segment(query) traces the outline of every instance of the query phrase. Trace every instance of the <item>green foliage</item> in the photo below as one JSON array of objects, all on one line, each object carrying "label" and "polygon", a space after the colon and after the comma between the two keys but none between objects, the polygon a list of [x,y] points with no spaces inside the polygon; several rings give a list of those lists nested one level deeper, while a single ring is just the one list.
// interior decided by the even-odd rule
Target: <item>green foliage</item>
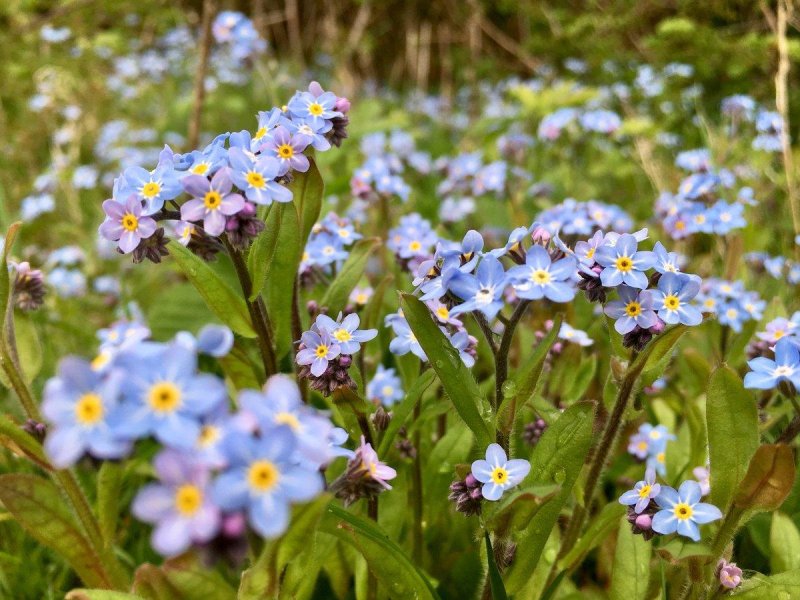
[{"label": "green foliage", "polygon": [[650,571],[651,546],[642,536],[633,534],[627,518],[621,518],[617,536],[617,544],[614,557],[610,593],[611,597],[629,600],[644,600],[647,596]]},{"label": "green foliage", "polygon": [[370,256],[379,246],[382,241],[378,238],[361,239],[354,245],[341,270],[326,291],[320,302],[321,306],[327,307],[334,317],[345,307],[350,293],[356,286],[363,275]]}]

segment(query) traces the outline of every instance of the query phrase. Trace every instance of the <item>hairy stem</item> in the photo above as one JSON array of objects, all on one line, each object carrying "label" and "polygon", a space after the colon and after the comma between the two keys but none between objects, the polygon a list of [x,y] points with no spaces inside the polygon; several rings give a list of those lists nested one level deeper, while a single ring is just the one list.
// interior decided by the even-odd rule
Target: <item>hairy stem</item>
[{"label": "hairy stem", "polygon": [[260,294],[253,303],[249,299],[253,291],[252,282],[242,253],[231,245],[227,238],[222,238],[234,265],[251,319],[254,330],[255,329],[266,377],[273,375],[278,372],[273,342],[266,309]]},{"label": "hairy stem", "polygon": [[[495,354],[495,401],[494,408],[495,412],[499,409],[503,402],[504,398],[504,392],[503,388],[508,376],[508,355],[510,350],[514,332],[518,324],[524,315],[530,303],[530,300],[521,300],[515,309],[505,327],[498,350]],[[508,436],[503,433],[497,427],[496,436],[496,440],[503,448],[507,453],[509,450],[509,441]]]}]

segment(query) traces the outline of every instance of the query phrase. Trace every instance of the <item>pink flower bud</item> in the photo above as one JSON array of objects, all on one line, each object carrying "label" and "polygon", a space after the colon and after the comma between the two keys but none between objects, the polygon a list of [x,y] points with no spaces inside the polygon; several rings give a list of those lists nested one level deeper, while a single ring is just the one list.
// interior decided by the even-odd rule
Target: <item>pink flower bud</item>
[{"label": "pink flower bud", "polygon": [[639,529],[647,531],[651,529],[652,521],[652,517],[647,514],[642,514],[637,516],[635,520],[635,524]]},{"label": "pink flower bud", "polygon": [[657,319],[656,323],[652,326],[649,329],[650,333],[655,334],[659,334],[663,331],[665,327],[665,323],[661,319]]},{"label": "pink flower bud", "polygon": [[244,534],[246,526],[246,521],[244,515],[241,513],[233,513],[235,514],[228,515],[224,517],[222,527],[223,534],[227,537],[239,537]]},{"label": "pink flower bud", "polygon": [[351,107],[351,103],[347,98],[343,97],[338,97],[334,105],[335,110],[344,114],[348,113]]},{"label": "pink flower bud", "polygon": [[466,476],[465,481],[466,485],[470,488],[474,488],[474,487],[479,485],[479,483],[477,479],[471,474],[473,473],[470,473]]},{"label": "pink flower bud", "polygon": [[550,241],[551,237],[550,233],[545,227],[537,226],[531,234],[532,241],[535,243],[539,243],[546,244]]}]

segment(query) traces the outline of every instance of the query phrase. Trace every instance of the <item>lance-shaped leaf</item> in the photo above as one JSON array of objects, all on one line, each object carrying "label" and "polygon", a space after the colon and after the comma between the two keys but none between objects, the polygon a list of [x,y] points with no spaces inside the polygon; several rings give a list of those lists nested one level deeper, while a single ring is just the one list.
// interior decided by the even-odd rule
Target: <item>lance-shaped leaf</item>
[{"label": "lance-shaped leaf", "polygon": [[733,500],[733,506],[743,510],[758,511],[773,511],[780,507],[790,492],[794,483],[796,472],[793,451],[789,446],[783,444],[761,445],[756,451],[750,462],[747,472]]},{"label": "lance-shaped leaf", "polygon": [[725,511],[744,476],[759,443],[758,418],[756,403],[752,393],[745,389],[740,377],[728,366],[722,365],[713,372],[708,385],[706,405],[706,415],[711,473],[711,502]]},{"label": "lance-shaped leaf", "polygon": [[506,578],[506,589],[513,595],[523,588],[538,562],[550,534],[557,521],[562,509],[569,498],[573,487],[584,464],[592,439],[592,417],[594,406],[591,402],[579,402],[568,408],[554,423],[548,427],[531,455],[531,471],[527,481],[532,485],[560,485],[560,492],[536,513],[525,530],[520,533],[517,553]]},{"label": "lance-shaped leaf", "polygon": [[438,597],[426,575],[419,571],[415,565],[396,543],[391,540],[376,523],[350,513],[334,504],[330,504],[321,526],[321,530],[353,546],[365,559],[369,569],[394,600],[432,600]]},{"label": "lance-shaped leaf", "polygon": [[11,225],[6,233],[2,249],[2,254],[0,260],[0,340],[6,343],[6,324],[10,318],[10,313],[13,309],[12,294],[12,282],[8,267],[8,262],[11,250],[21,227],[21,222],[16,222]]},{"label": "lance-shaped leaf", "polygon": [[345,306],[352,291],[356,286],[364,273],[370,255],[381,243],[380,238],[367,238],[358,241],[353,247],[341,270],[326,291],[320,303],[323,306],[328,308],[328,312],[335,317]]},{"label": "lance-shaped leaf", "polygon": [[613,531],[619,519],[625,512],[626,508],[617,502],[612,502],[604,506],[600,513],[590,522],[586,531],[559,563],[560,568],[568,570],[578,565],[590,551],[599,545]]},{"label": "lance-shaped leaf", "polygon": [[253,329],[245,300],[230,287],[211,266],[179,243],[170,243],[170,253],[181,270],[197,290],[210,310],[236,333],[245,337],[256,337]]},{"label": "lance-shaped leaf", "polygon": [[490,538],[489,533],[485,532],[484,536],[487,555],[488,575],[492,597],[493,600],[506,600],[508,598],[502,578],[496,562],[493,549]]},{"label": "lance-shaped leaf", "polygon": [[793,570],[767,577],[758,574],[748,577],[737,590],[734,597],[738,600],[790,600],[800,597],[800,570]]},{"label": "lance-shaped leaf", "polygon": [[444,389],[460,416],[475,435],[481,448],[486,448],[492,441],[493,435],[482,415],[484,400],[470,371],[464,364],[458,353],[433,320],[428,307],[413,295],[401,294],[401,305],[405,316],[413,332],[427,356],[432,367],[442,383]]},{"label": "lance-shaped leaf", "polygon": [[293,202],[282,204],[273,208],[271,213],[280,212],[280,226],[276,248],[267,271],[263,293],[271,323],[274,329],[274,339],[278,356],[282,356],[290,350],[293,340],[291,326],[294,286],[302,256],[303,247],[306,238],[302,238],[301,226],[297,206]]},{"label": "lance-shaped leaf", "polygon": [[612,571],[611,586],[609,596],[613,598],[621,598],[627,600],[646,600],[649,581],[649,567],[652,545],[640,535],[634,535],[626,518],[624,516],[620,521],[617,537],[617,543]]},{"label": "lance-shaped leaf", "polygon": [[13,515],[16,520],[34,539],[58,553],[75,571],[84,583],[92,587],[113,588],[113,583],[102,567],[102,561],[83,534],[54,484],[37,476],[25,474],[7,474],[0,476],[0,502]]},{"label": "lance-shaped leaf", "polygon": [[299,216],[301,225],[301,240],[304,245],[307,241],[312,228],[319,218],[324,194],[324,182],[314,159],[309,157],[310,167],[304,174],[296,171],[292,173],[293,180],[289,187],[293,192],[293,202],[297,207],[297,212]]},{"label": "lance-shaped leaf", "polygon": [[484,514],[488,529],[494,531],[497,536],[503,538],[516,531],[524,530],[533,518],[546,503],[555,498],[561,489],[557,484],[534,487],[529,487],[507,494],[498,502],[493,503],[489,506]]},{"label": "lance-shaped leaf", "polygon": [[394,276],[390,274],[384,277],[375,289],[372,297],[364,309],[363,313],[362,326],[365,329],[374,328],[378,326],[383,304],[385,292],[394,280]]},{"label": "lance-shaped leaf", "polygon": [[124,468],[123,463],[114,461],[105,461],[100,468],[97,477],[97,506],[98,520],[105,544],[108,548],[113,545],[117,531],[117,523],[119,515],[119,509],[120,495],[122,491],[122,484]]},{"label": "lance-shaped leaf", "polygon": [[252,243],[249,249],[247,257],[247,265],[252,283],[252,290],[249,300],[253,301],[261,293],[266,281],[268,272],[278,245],[278,239],[281,228],[281,221],[285,213],[280,207],[281,205],[276,203],[267,208],[268,212],[264,220],[265,228]]},{"label": "lance-shaped leaf", "polygon": [[800,569],[800,533],[792,518],[781,512],[777,511],[772,514],[772,521],[770,533],[770,567],[773,574]]},{"label": "lance-shaped leaf", "polygon": [[199,598],[206,600],[230,600],[236,597],[236,592],[219,572],[200,563],[195,555],[185,554],[167,561],[159,567],[145,563],[137,569],[134,579],[133,590],[138,597],[150,600],[193,600]]}]

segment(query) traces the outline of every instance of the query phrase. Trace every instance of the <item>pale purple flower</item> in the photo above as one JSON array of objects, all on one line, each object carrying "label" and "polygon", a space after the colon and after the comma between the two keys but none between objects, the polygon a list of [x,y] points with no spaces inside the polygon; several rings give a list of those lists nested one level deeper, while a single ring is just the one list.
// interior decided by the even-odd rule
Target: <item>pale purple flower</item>
[{"label": "pale purple flower", "polygon": [[721,559],[718,564],[718,569],[720,585],[727,589],[735,589],[742,583],[742,570],[734,563],[728,563],[725,559]]},{"label": "pale purple flower", "polygon": [[129,253],[138,247],[141,239],[148,238],[156,231],[157,225],[155,220],[146,216],[142,216],[142,203],[135,195],[131,195],[123,204],[114,200],[106,200],[102,206],[107,218],[99,227],[100,234],[106,239],[118,242],[119,249],[124,253]]},{"label": "pale purple flower", "polygon": [[351,460],[357,463],[359,460],[365,471],[364,475],[383,486],[387,490],[393,488],[386,482],[395,478],[397,474],[396,470],[381,461],[376,452],[371,445],[365,441],[365,437],[362,435],[360,441],[360,445],[355,452],[355,457]]},{"label": "pale purple flower", "polygon": [[312,375],[319,377],[325,372],[328,367],[329,361],[335,358],[341,354],[341,348],[326,330],[322,329],[320,332],[310,331],[304,332],[300,340],[305,347],[298,351],[296,358],[297,365],[311,365],[310,370]]},{"label": "pale purple flower", "polygon": [[634,288],[623,285],[618,288],[620,300],[610,302],[604,309],[605,314],[615,319],[615,330],[622,335],[626,334],[633,330],[637,325],[643,329],[647,329],[658,323],[658,318],[653,310],[653,299],[650,291],[640,291]]},{"label": "pale purple flower", "polygon": [[302,135],[293,136],[286,127],[281,125],[266,134],[264,143],[260,148],[262,155],[277,158],[281,166],[279,175],[284,175],[291,169],[305,173],[309,168],[310,164],[308,159],[303,153],[309,142],[308,138]]},{"label": "pale purple flower", "polygon": [[192,543],[206,543],[215,536],[220,526],[220,510],[211,500],[209,490],[210,474],[206,466],[189,455],[170,450],[164,450],[155,457],[154,466],[160,483],[149,484],[139,491],[132,504],[132,512],[138,519],[156,525],[151,538],[152,547],[164,556],[172,556],[187,550]]},{"label": "pale purple flower", "polygon": [[242,196],[231,192],[233,186],[230,176],[230,171],[227,167],[219,170],[210,181],[206,177],[198,175],[189,175],[183,178],[181,182],[185,190],[194,197],[181,206],[181,219],[187,221],[197,221],[202,219],[204,229],[209,235],[218,236],[224,232],[227,216],[235,214],[243,208],[245,202]]},{"label": "pale purple flower", "polygon": [[360,320],[358,314],[352,313],[342,319],[341,313],[336,321],[324,314],[317,316],[315,323],[317,327],[320,331],[326,331],[335,339],[339,346],[341,354],[350,355],[360,350],[361,343],[374,339],[377,335],[377,329],[359,330]]}]

